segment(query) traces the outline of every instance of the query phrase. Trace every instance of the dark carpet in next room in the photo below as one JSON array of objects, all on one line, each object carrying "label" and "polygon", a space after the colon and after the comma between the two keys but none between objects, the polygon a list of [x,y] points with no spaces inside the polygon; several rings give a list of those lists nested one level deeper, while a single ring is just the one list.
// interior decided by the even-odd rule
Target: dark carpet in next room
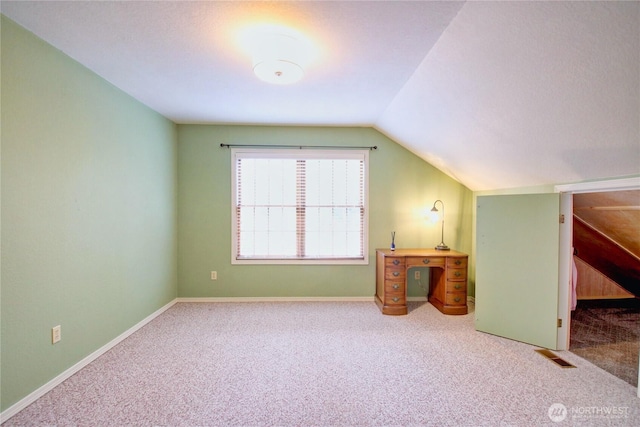
[{"label": "dark carpet in next room", "polygon": [[579,300],[576,309],[572,314],[571,329],[570,351],[584,358],[597,366],[622,379],[634,386],[638,386],[638,364],[640,348],[640,299],[613,299],[611,300]]}]

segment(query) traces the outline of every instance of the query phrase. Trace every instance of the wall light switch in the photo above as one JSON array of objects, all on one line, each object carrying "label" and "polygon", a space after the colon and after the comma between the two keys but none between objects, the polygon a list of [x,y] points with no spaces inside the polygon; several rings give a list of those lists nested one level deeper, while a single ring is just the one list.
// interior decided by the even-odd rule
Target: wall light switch
[{"label": "wall light switch", "polygon": [[217,280],[217,271],[211,271],[211,280]]},{"label": "wall light switch", "polygon": [[61,339],[61,325],[56,325],[58,326],[53,327],[51,333],[52,331],[52,344],[54,344],[60,341]]}]

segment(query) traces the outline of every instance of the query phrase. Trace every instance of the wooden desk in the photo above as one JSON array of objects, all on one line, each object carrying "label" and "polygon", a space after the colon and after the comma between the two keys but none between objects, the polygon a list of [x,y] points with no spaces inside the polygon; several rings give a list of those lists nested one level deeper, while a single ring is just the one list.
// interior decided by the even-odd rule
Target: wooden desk
[{"label": "wooden desk", "polygon": [[444,314],[460,315],[468,313],[467,300],[467,271],[468,255],[455,251],[440,251],[433,249],[397,249],[393,251],[386,249],[376,249],[376,295],[375,300],[383,314],[396,315],[407,315],[406,292],[407,270],[412,267],[429,267],[430,279],[428,301]]}]

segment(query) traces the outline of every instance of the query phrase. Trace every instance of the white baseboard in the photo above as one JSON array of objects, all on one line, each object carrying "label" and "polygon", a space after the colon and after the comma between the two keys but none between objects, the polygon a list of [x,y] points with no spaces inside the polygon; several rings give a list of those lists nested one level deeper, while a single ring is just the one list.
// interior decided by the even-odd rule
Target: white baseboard
[{"label": "white baseboard", "polygon": [[[361,297],[185,297],[177,298],[177,302],[182,303],[215,302],[301,302],[372,302],[375,300],[375,296],[366,297]],[[426,302],[428,297],[422,296],[413,296],[407,297],[407,301],[414,302]]]},{"label": "white baseboard", "polygon": [[375,297],[371,296],[369,297],[195,297],[191,298],[189,297],[177,298],[177,302],[190,302],[188,303],[197,302],[249,302],[373,302]]},{"label": "white baseboard", "polygon": [[5,422],[12,417],[44,395],[102,355],[141,328],[152,320],[175,304],[178,300],[176,298],[147,317],[111,341],[87,356],[51,380],[8,408],[0,414],[0,424]]}]

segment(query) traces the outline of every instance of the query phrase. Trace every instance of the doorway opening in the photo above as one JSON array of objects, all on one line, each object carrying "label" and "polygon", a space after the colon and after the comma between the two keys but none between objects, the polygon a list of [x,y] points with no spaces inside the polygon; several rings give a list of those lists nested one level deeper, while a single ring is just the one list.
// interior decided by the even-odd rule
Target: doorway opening
[{"label": "doorway opening", "polygon": [[575,295],[577,301],[575,309],[571,312],[570,342],[569,350],[603,369],[637,387],[640,345],[640,240],[640,190],[621,190],[573,194],[573,230],[572,235],[575,269],[577,276]]}]

